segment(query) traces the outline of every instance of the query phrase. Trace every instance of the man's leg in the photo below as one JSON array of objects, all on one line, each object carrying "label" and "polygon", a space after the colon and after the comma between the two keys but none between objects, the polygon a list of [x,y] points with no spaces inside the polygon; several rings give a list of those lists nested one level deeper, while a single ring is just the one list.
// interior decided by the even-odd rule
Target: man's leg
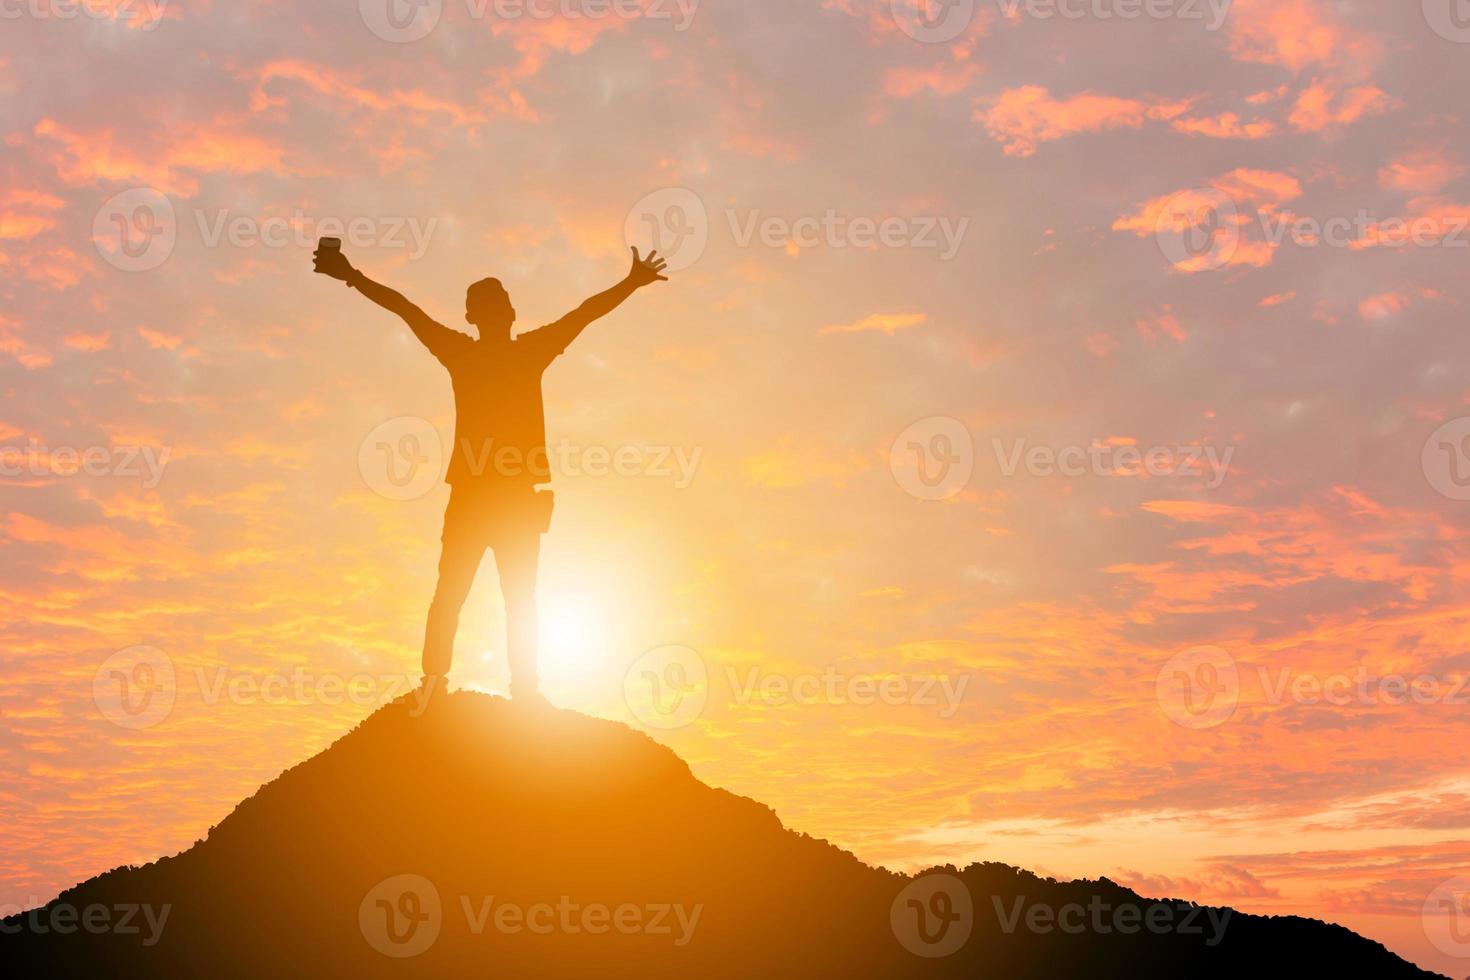
[{"label": "man's leg", "polygon": [[461,519],[462,514],[452,498],[446,513],[437,587],[428,613],[423,654],[423,670],[426,678],[447,675],[451,665],[460,612],[471,588],[486,546],[474,522],[466,522]]},{"label": "man's leg", "polygon": [[494,549],[506,610],[508,658],[512,677],[512,696],[517,698],[535,696],[539,685],[537,662],[538,624],[535,594],[539,562],[540,530],[532,527],[521,526],[512,529],[495,542]]}]

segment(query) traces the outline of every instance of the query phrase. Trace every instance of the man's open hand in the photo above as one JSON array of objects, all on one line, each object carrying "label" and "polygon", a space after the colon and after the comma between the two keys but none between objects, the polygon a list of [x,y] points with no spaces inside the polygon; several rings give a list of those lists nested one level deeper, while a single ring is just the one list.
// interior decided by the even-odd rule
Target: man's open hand
[{"label": "man's open hand", "polygon": [[355,270],[340,249],[325,249],[318,247],[314,254],[314,272],[346,282]]},{"label": "man's open hand", "polygon": [[650,252],[647,258],[641,258],[637,247],[632,247],[632,267],[627,280],[636,287],[646,286],[656,281],[668,281],[668,277],[661,275],[667,264],[665,260],[659,258],[656,250]]}]

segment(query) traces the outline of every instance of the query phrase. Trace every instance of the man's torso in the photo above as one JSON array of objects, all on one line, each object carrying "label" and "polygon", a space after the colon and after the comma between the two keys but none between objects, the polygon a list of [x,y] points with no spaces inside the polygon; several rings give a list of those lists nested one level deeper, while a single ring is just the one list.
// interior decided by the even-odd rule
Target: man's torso
[{"label": "man's torso", "polygon": [[541,381],[548,361],[540,347],[526,336],[495,346],[472,340],[445,363],[452,379],[457,417],[455,437],[447,481],[456,485],[472,482],[485,486],[528,487],[550,482]]}]

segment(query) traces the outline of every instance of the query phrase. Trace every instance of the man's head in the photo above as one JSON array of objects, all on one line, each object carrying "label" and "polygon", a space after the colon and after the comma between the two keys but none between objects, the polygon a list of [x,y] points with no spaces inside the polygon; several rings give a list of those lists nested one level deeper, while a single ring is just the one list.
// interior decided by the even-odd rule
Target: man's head
[{"label": "man's head", "polygon": [[478,327],[482,340],[509,339],[510,331],[516,316],[516,312],[504,287],[498,279],[488,278],[472,284],[466,293],[466,321]]}]

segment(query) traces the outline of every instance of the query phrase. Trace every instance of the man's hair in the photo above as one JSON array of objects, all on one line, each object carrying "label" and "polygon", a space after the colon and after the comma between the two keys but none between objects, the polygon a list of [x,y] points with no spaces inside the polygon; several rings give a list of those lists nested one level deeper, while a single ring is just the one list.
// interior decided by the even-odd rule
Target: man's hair
[{"label": "man's hair", "polygon": [[483,298],[485,294],[490,292],[502,294],[506,292],[501,282],[496,278],[486,278],[474,283],[468,288],[467,295],[468,300],[473,303]]}]

